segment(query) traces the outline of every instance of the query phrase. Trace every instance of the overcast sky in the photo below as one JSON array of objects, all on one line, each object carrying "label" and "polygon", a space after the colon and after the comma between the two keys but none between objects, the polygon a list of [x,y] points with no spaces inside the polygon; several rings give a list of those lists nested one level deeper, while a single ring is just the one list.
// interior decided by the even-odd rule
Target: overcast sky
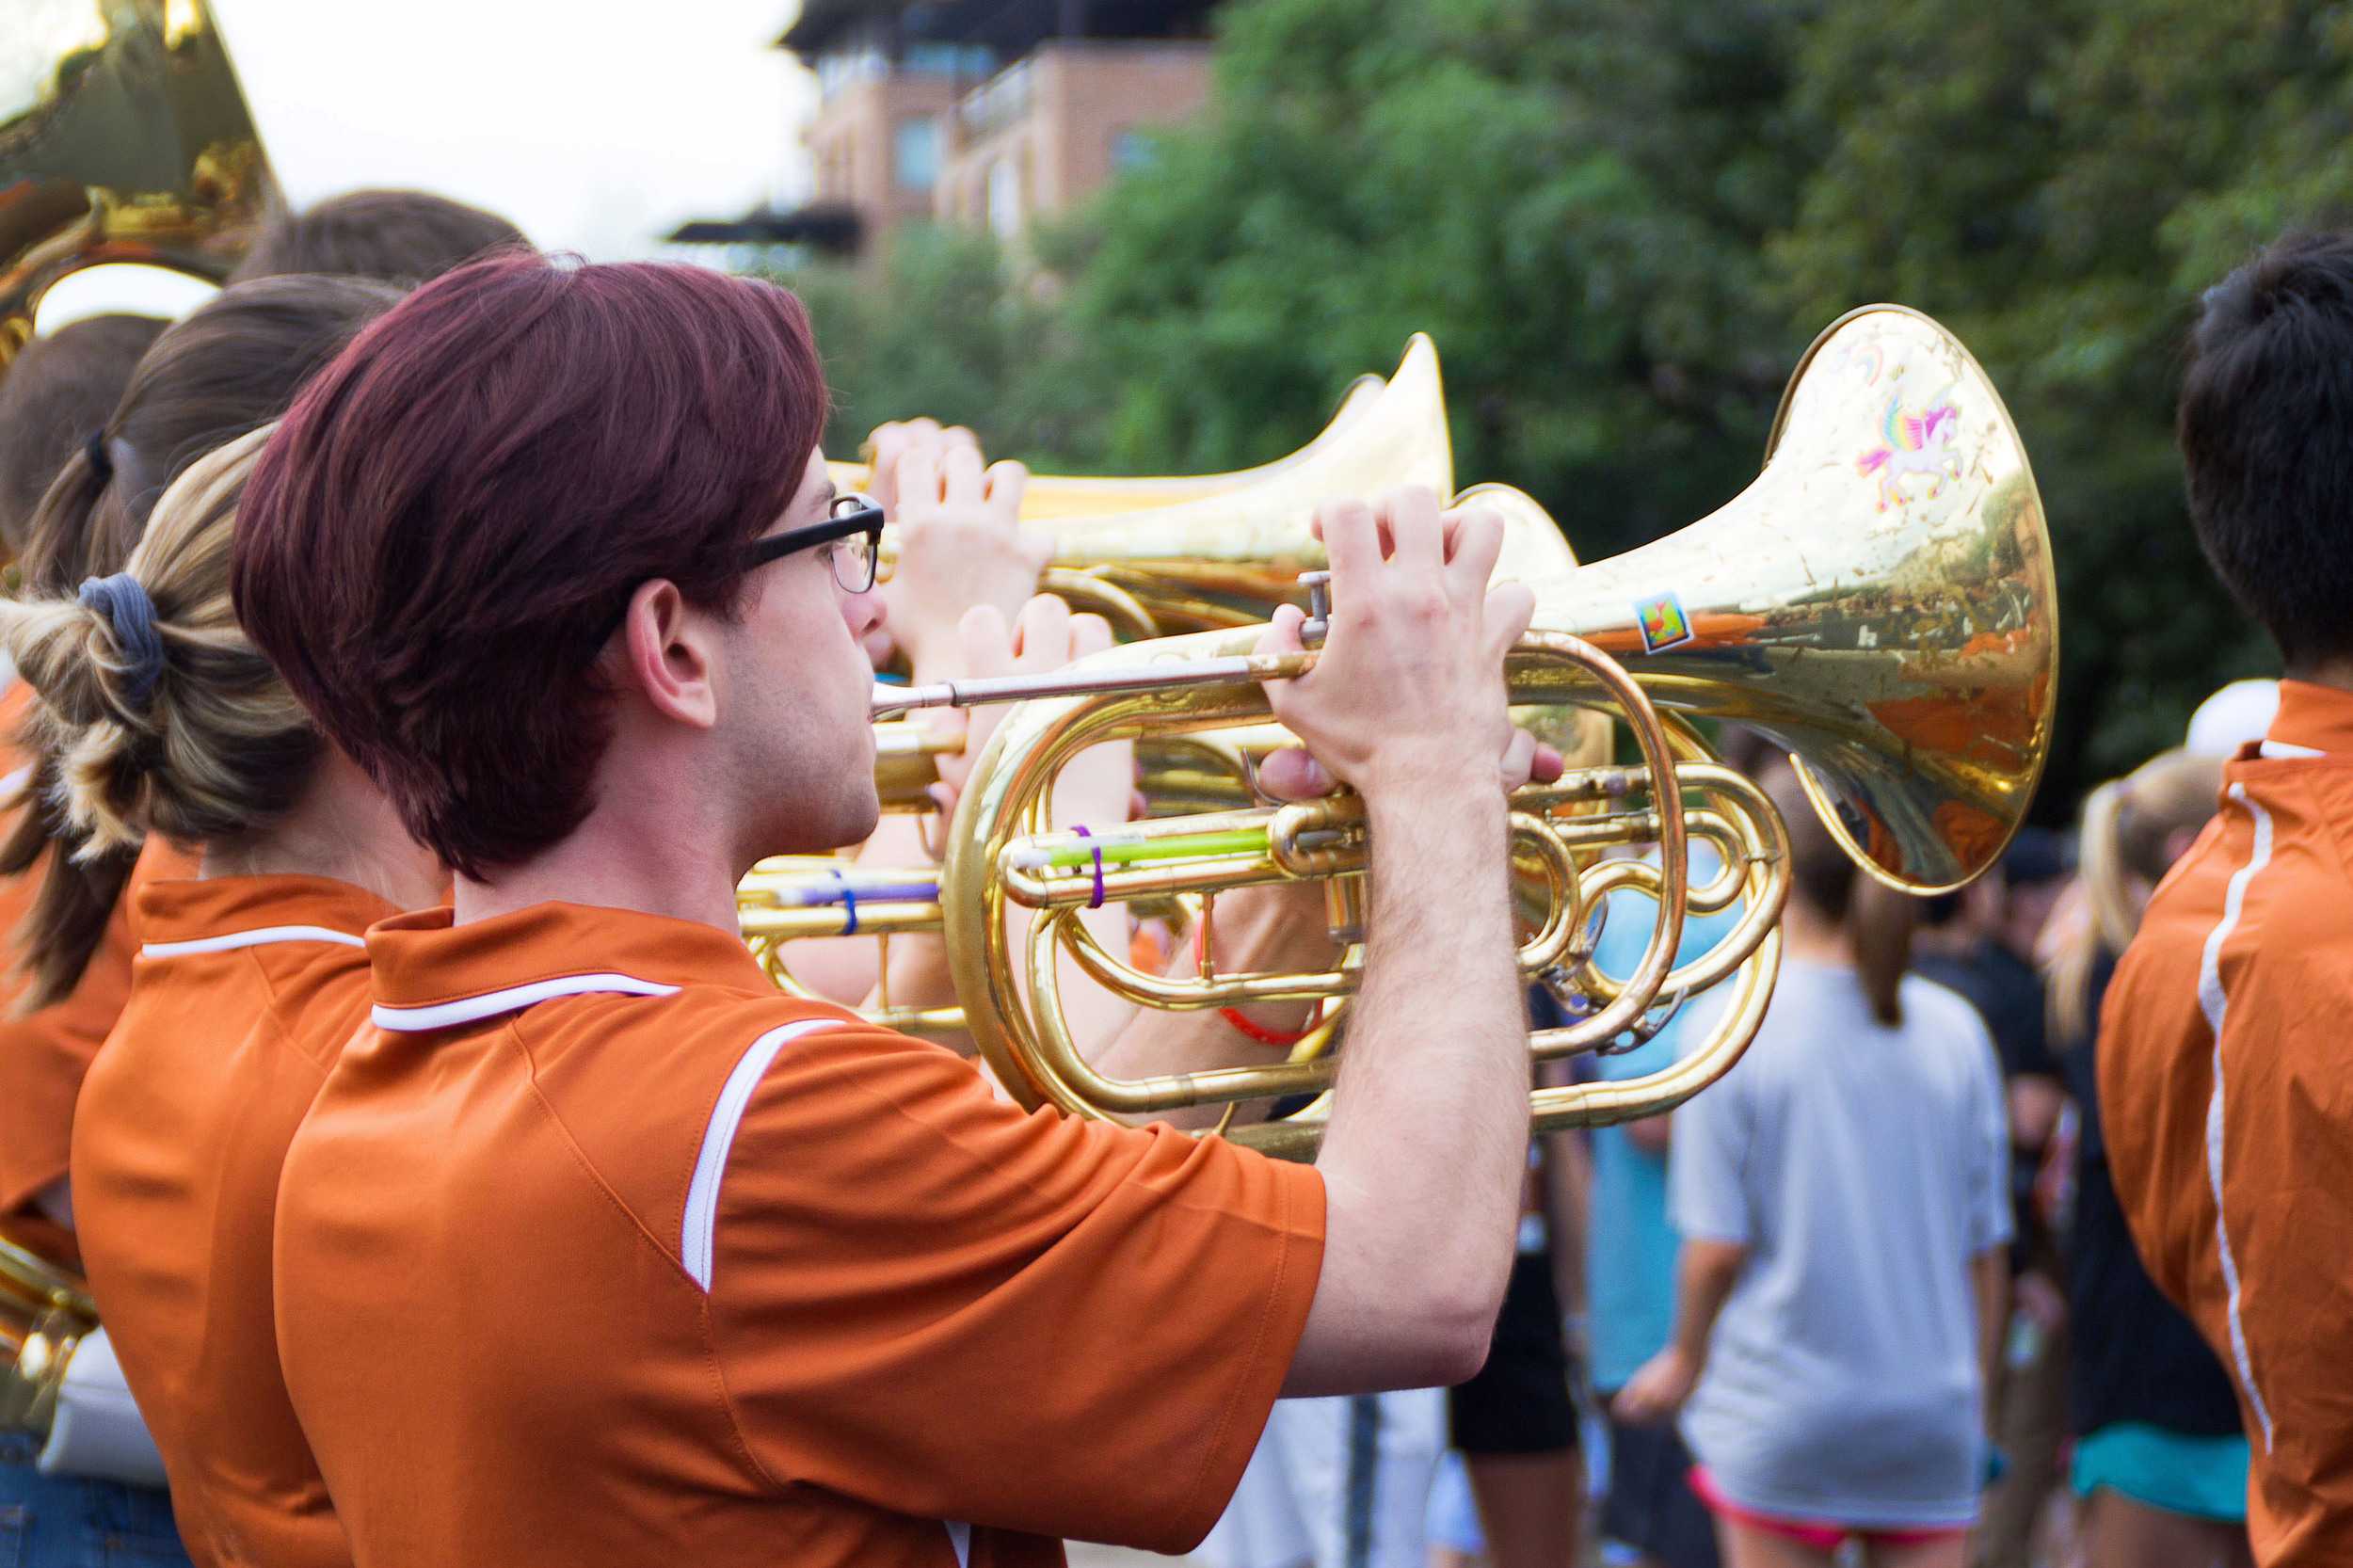
[{"label": "overcast sky", "polygon": [[814,83],[790,56],[769,46],[798,9],[798,0],[405,0],[397,7],[334,0],[211,0],[280,181],[297,205],[358,185],[414,185],[440,191],[505,213],[541,245],[606,260],[646,255],[680,217],[738,212],[766,195],[797,200],[807,185],[796,132],[814,102]]},{"label": "overcast sky", "polygon": [[[687,216],[735,215],[765,198],[791,204],[808,195],[809,173],[797,134],[815,105],[815,80],[773,42],[798,11],[799,0],[403,0],[397,7],[339,0],[211,0],[278,177],[297,206],[358,186],[414,186],[447,194],[505,214],[540,246],[611,261],[661,253],[660,237]],[[125,309],[179,314],[210,290],[149,268],[101,268],[68,280],[52,292],[40,316],[43,331],[92,312]],[[98,0],[31,0],[55,10]]]}]

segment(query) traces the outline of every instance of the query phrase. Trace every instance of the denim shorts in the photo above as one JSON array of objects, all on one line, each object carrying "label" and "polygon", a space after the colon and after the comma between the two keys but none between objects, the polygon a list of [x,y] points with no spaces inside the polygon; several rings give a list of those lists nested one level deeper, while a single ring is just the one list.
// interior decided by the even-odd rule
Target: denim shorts
[{"label": "denim shorts", "polygon": [[186,1568],[190,1560],[180,1542],[166,1490],[84,1478],[41,1476],[33,1466],[38,1446],[29,1438],[0,1435],[0,1568]]}]

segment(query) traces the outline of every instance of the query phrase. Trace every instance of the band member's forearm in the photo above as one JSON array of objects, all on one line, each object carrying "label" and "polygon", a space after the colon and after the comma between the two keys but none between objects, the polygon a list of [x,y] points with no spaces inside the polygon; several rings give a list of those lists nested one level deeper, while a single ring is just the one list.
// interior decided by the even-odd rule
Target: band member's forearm
[{"label": "band member's forearm", "polygon": [[[1215,899],[1210,959],[1218,972],[1315,973],[1337,968],[1340,954],[1330,935],[1319,887],[1313,883],[1236,889]],[[1098,1069],[1114,1079],[1181,1074],[1228,1067],[1238,1061],[1279,1056],[1281,1048],[1245,1038],[1225,1009],[1177,1010],[1138,1009],[1094,1060]],[[1273,1106],[1263,1099],[1183,1108],[1164,1114],[1170,1124],[1189,1131],[1216,1127],[1231,1111],[1233,1127],[1264,1120]],[[1291,1000],[1230,1010],[1278,1039],[1306,1024],[1318,1011],[1307,1001]],[[1163,972],[1176,977],[1193,977],[1209,919],[1204,918],[1181,942]]]},{"label": "band member's forearm", "polygon": [[1422,1336],[1406,1335],[1403,1349],[1425,1362],[1397,1368],[1399,1381],[1449,1381],[1477,1369],[1508,1277],[1529,1135],[1527,1028],[1508,901],[1504,802],[1489,777],[1428,790],[1417,798],[1371,799],[1369,816],[1373,859],[1365,982],[1321,1160],[1332,1213],[1325,1269],[1378,1269],[1393,1286],[1396,1312],[1422,1320]]}]

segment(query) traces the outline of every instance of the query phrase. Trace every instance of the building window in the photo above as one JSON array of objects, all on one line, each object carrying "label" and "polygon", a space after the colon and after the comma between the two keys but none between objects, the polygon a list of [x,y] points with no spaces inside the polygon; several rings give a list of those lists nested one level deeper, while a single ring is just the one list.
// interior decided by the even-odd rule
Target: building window
[{"label": "building window", "polygon": [[817,71],[822,99],[829,100],[838,93],[864,82],[880,79],[888,73],[888,64],[879,51],[869,47],[827,54],[818,58]]},{"label": "building window", "polygon": [[930,116],[902,118],[894,127],[893,156],[893,180],[898,189],[923,193],[933,188],[938,177],[940,136],[936,119]]},{"label": "building window", "polygon": [[1111,149],[1111,165],[1114,173],[1125,173],[1148,167],[1158,159],[1158,144],[1149,134],[1132,129],[1124,129],[1113,133]]},{"label": "building window", "polygon": [[995,55],[986,45],[965,45],[936,41],[920,41],[908,44],[902,56],[901,69],[910,74],[972,79],[984,78],[995,70]]},{"label": "building window", "polygon": [[990,167],[987,178],[987,217],[989,228],[999,238],[1009,240],[1017,234],[1022,225],[1021,178],[1018,167],[1011,157],[997,159]]}]

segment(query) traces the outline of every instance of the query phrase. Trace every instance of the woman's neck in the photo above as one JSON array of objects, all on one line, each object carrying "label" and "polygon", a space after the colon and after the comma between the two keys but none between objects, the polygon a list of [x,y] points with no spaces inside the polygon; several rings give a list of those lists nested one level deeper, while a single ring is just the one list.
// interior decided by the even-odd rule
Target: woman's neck
[{"label": "woman's neck", "polygon": [[1829,920],[1811,907],[1794,889],[1785,907],[1782,924],[1785,958],[1851,969],[1854,966],[1854,955],[1842,921]]},{"label": "woman's neck", "polygon": [[206,845],[200,873],[205,880],[229,876],[294,875],[331,879],[360,887],[403,910],[425,907],[440,901],[447,880],[435,856],[410,838],[389,801],[356,765],[329,747],[295,806],[267,828]]}]

